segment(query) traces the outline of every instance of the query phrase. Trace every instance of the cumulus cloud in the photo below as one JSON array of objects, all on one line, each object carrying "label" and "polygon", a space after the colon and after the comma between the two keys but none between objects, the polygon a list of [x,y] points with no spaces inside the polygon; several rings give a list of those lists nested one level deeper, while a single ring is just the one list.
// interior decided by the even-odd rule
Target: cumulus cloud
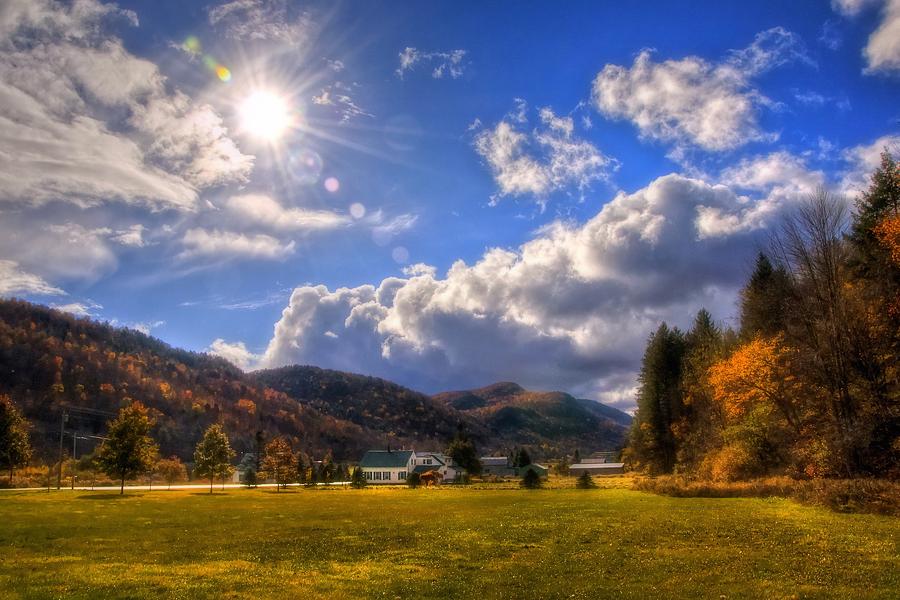
[{"label": "cumulus cloud", "polygon": [[0,296],[29,295],[66,295],[63,290],[52,285],[42,278],[34,274],[21,270],[17,262],[10,260],[0,260]]},{"label": "cumulus cloud", "polygon": [[177,90],[171,91],[155,64],[131,55],[117,37],[107,33],[107,22],[116,17],[136,25],[136,15],[93,0],[83,0],[70,6],[46,0],[12,0],[4,6],[0,24],[0,157],[0,200],[39,204],[58,199],[89,206],[112,200],[147,203],[155,207],[193,208],[200,187],[245,180],[252,166],[252,157],[243,155],[227,135],[220,116],[208,105],[199,105]]},{"label": "cumulus cloud", "polygon": [[548,194],[574,188],[583,193],[594,182],[606,179],[619,166],[616,160],[603,154],[597,147],[575,135],[573,118],[566,116],[557,116],[548,106],[539,111],[540,124],[531,131],[523,130],[528,119],[524,101],[518,100],[514,111],[492,128],[481,131],[475,136],[474,147],[487,163],[498,187],[498,197],[533,195],[542,206]]},{"label": "cumulus cloud", "polygon": [[223,358],[243,370],[250,370],[255,366],[259,359],[259,355],[254,354],[248,350],[243,342],[230,343],[220,338],[216,338],[210,345],[206,351],[211,354]]},{"label": "cumulus cloud", "polygon": [[[406,269],[403,277],[390,277],[376,284],[332,290],[320,285],[296,287],[260,363],[265,366],[313,362],[322,366],[378,374],[430,391],[476,385],[509,378],[537,388],[561,388],[593,395],[626,407],[634,402],[630,394],[646,336],[663,320],[687,326],[694,312],[704,305],[721,318],[733,314],[735,294],[746,275],[735,264],[748,263],[764,239],[762,229],[778,211],[756,211],[757,204],[780,201],[771,191],[788,185],[778,178],[797,175],[790,170],[753,179],[737,170],[728,176],[746,187],[767,190],[753,196],[743,195],[726,185],[670,174],[631,194],[620,193],[583,225],[555,222],[517,249],[490,248],[474,265],[458,261],[442,276],[432,267],[417,264]],[[729,227],[714,227],[706,216],[711,210]],[[777,161],[777,156],[758,160],[758,164]]]},{"label": "cumulus cloud", "polygon": [[91,282],[115,270],[118,264],[115,254],[111,249],[108,238],[111,233],[111,229],[86,227],[69,221],[53,224],[46,224],[34,218],[31,213],[21,214],[5,214],[0,221],[0,255],[17,262],[25,269],[55,281],[80,280],[84,282]]},{"label": "cumulus cloud", "polygon": [[208,16],[210,24],[223,31],[227,37],[237,40],[275,41],[294,46],[305,44],[310,39],[313,23],[308,13],[299,10],[285,0],[234,0],[208,9]]},{"label": "cumulus cloud", "polygon": [[294,233],[337,228],[348,224],[349,220],[346,216],[329,211],[300,208],[288,208],[269,196],[262,194],[245,194],[230,197],[225,203],[225,209],[235,225],[239,224],[262,227],[273,231]]},{"label": "cumulus cloud", "polygon": [[759,33],[751,45],[741,50],[733,51],[723,60],[714,63],[693,55],[679,60],[654,61],[651,50],[642,50],[631,67],[609,64],[594,78],[592,95],[594,106],[608,118],[629,120],[637,126],[642,136],[682,146],[691,145],[710,151],[730,150],[754,140],[772,139],[772,135],[761,130],[758,121],[759,108],[772,103],[751,85],[754,77],[768,70],[790,62],[810,62],[802,43],[796,35],[780,27]]},{"label": "cumulus cloud", "polygon": [[879,6],[881,11],[881,20],[875,31],[871,34],[863,51],[867,64],[866,73],[888,72],[900,70],[900,0],[832,0],[832,6],[834,10],[846,16],[855,16],[867,8]]},{"label": "cumulus cloud", "polygon": [[235,258],[281,260],[292,254],[295,249],[295,242],[283,243],[278,239],[269,235],[259,234],[253,235],[220,230],[209,230],[201,228],[193,228],[186,231],[182,239],[183,250],[180,255],[181,258],[207,258],[215,260],[226,260]]},{"label": "cumulus cloud", "polygon": [[396,71],[398,77],[403,78],[404,74],[421,66],[431,69],[431,76],[436,79],[441,79],[446,75],[453,79],[463,77],[467,65],[464,61],[467,51],[462,49],[426,52],[413,47],[406,47],[399,55],[399,66]]},{"label": "cumulus cloud", "polygon": [[146,231],[146,227],[141,224],[135,224],[124,230],[114,232],[110,237],[111,240],[123,246],[139,248],[148,245],[142,235]]}]

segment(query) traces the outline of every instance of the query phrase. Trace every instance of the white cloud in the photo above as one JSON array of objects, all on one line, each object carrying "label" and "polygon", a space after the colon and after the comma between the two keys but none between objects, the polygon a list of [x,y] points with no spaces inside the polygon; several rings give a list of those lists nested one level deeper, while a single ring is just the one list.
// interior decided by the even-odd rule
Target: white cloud
[{"label": "white cloud", "polygon": [[900,0],[832,0],[832,6],[834,10],[848,17],[856,16],[864,10],[871,7],[880,6],[881,20],[877,28],[869,37],[863,53],[867,61],[866,73],[890,72],[900,70]]},{"label": "white cloud", "polygon": [[158,321],[146,322],[140,322],[130,323],[129,327],[146,335],[150,335],[153,329],[160,327],[165,324],[165,320],[156,320]]},{"label": "white cloud", "polygon": [[51,304],[52,308],[71,314],[78,317],[95,317],[99,314],[96,311],[103,308],[103,306],[91,301],[86,301],[84,302],[75,302],[64,304]]},{"label": "white cloud", "polygon": [[110,237],[111,240],[123,246],[139,248],[148,245],[143,238],[143,234],[146,228],[143,224],[135,224],[124,230],[114,232]]},{"label": "white cloud", "polygon": [[208,9],[208,15],[210,24],[223,31],[227,37],[237,40],[261,41],[275,41],[294,46],[302,45],[310,41],[313,25],[310,16],[285,0],[234,0]]},{"label": "white cloud", "polygon": [[220,338],[216,338],[207,349],[208,353],[225,359],[233,364],[243,370],[249,370],[253,368],[259,360],[260,356],[252,353],[248,350],[243,342],[230,343]]},{"label": "white cloud", "polygon": [[332,229],[349,224],[349,219],[345,216],[329,211],[300,208],[288,208],[283,206],[273,198],[263,194],[245,194],[231,197],[225,202],[225,208],[235,226],[243,225],[258,226],[279,232],[302,232]]},{"label": "white cloud", "polygon": [[9,296],[25,294],[34,295],[66,295],[63,290],[52,285],[42,278],[32,273],[26,272],[20,269],[16,261],[0,259],[0,296]]},{"label": "white cloud", "polygon": [[338,81],[322,88],[319,94],[313,96],[311,100],[315,105],[332,107],[339,115],[342,123],[346,123],[358,117],[374,117],[374,115],[361,108],[350,95],[354,88],[359,86],[345,84],[342,82]]},{"label": "white cloud", "polygon": [[882,21],[870,37],[864,52],[868,62],[868,67],[867,71],[872,72],[900,70],[900,0],[888,0],[883,10]]},{"label": "white cloud", "polygon": [[399,55],[399,66],[395,73],[402,79],[406,72],[414,70],[419,66],[424,65],[431,69],[431,76],[436,79],[441,79],[446,75],[455,80],[463,76],[468,65],[464,61],[467,51],[460,49],[448,51],[441,51],[425,52],[412,47],[406,47]]},{"label": "white cloud", "polygon": [[870,179],[873,172],[881,163],[881,154],[886,150],[892,153],[894,157],[900,156],[900,135],[885,135],[868,144],[862,144],[843,150],[842,157],[848,166],[844,174],[840,187],[844,194],[855,196],[869,187],[871,183]]},{"label": "white cloud", "polygon": [[[404,277],[390,277],[377,284],[331,290],[323,286],[302,286],[295,289],[260,363],[265,366],[310,362],[329,367],[387,376],[426,390],[466,387],[506,379],[545,389],[588,390],[604,399],[631,402],[621,396],[630,390],[647,334],[663,319],[684,327],[702,305],[722,319],[733,314],[735,295],[746,274],[734,265],[748,263],[764,238],[764,227],[778,210],[757,214],[756,204],[779,202],[771,190],[787,186],[775,172],[757,179],[742,178],[744,184],[767,190],[753,199],[728,187],[678,175],[665,175],[633,194],[620,193],[583,226],[555,222],[516,250],[491,248],[472,266],[457,260],[443,277],[432,267],[417,265],[406,269]],[[704,221],[705,211],[713,211],[731,227],[717,228]]]},{"label": "white cloud", "polygon": [[643,136],[681,146],[694,145],[709,151],[729,150],[755,140],[773,139],[760,129],[757,116],[760,106],[771,105],[770,101],[751,85],[753,77],[769,69],[794,61],[810,62],[800,41],[795,34],[778,27],[760,33],[748,48],[732,52],[723,61],[712,63],[700,57],[691,56],[678,60],[654,62],[651,51],[645,50],[639,54],[630,68],[607,64],[594,80],[592,97],[595,107],[608,118],[632,120]]},{"label": "white cloud", "polygon": [[536,196],[539,204],[543,205],[547,195],[573,187],[582,192],[596,181],[608,179],[610,172],[618,168],[618,162],[602,153],[596,146],[574,134],[574,123],[572,117],[559,117],[548,107],[540,109],[540,125],[530,132],[518,130],[517,123],[527,122],[524,105],[520,100],[514,112],[491,129],[483,130],[476,135],[474,142],[475,149],[486,161],[493,175],[500,196],[518,196],[529,194]]},{"label": "white cloud", "polygon": [[4,6],[0,27],[0,200],[39,204],[58,199],[87,206],[109,201],[142,202],[156,207],[193,208],[199,187],[244,180],[252,167],[252,157],[242,155],[228,136],[217,113],[210,106],[194,104],[184,93],[168,90],[166,81],[154,64],[129,54],[118,38],[106,33],[105,21],[119,15],[136,25],[135,14],[92,0],[83,0],[70,6],[46,0],[12,0]]},{"label": "white cloud", "polygon": [[182,239],[184,249],[180,255],[181,258],[196,258],[200,257],[213,259],[225,260],[233,258],[281,260],[292,254],[295,249],[295,242],[292,241],[286,244],[271,236],[262,234],[251,235],[229,231],[215,230],[208,230],[201,228],[193,228],[186,231]]}]

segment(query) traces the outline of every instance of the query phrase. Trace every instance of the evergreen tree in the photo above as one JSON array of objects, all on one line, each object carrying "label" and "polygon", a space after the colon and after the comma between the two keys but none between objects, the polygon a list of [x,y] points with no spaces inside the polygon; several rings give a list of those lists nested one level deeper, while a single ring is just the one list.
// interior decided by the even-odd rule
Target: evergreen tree
[{"label": "evergreen tree", "polygon": [[419,473],[412,472],[408,475],[406,479],[407,484],[409,488],[413,488],[413,489],[418,487],[421,481],[421,477]]},{"label": "evergreen tree", "polygon": [[520,448],[516,456],[514,467],[524,467],[533,463],[529,454],[525,448]]},{"label": "evergreen tree", "polygon": [[235,454],[230,445],[228,438],[220,424],[214,424],[208,428],[203,437],[196,447],[194,454],[194,460],[195,464],[194,471],[199,477],[208,477],[210,481],[210,494],[213,490],[213,482],[215,478],[220,477],[225,478],[233,469],[230,463]]},{"label": "evergreen tree", "polygon": [[25,466],[31,457],[31,449],[28,432],[28,424],[8,395],[0,395],[0,468],[8,469],[9,475],[9,484],[11,488],[15,468]]},{"label": "evergreen tree", "polygon": [[254,469],[257,474],[262,470],[262,463],[265,450],[265,436],[263,430],[257,430],[254,437]]},{"label": "evergreen tree", "polygon": [[257,472],[253,467],[249,467],[244,471],[244,475],[243,484],[249,488],[253,488],[257,486]]},{"label": "evergreen tree", "polygon": [[784,331],[786,323],[786,312],[790,300],[791,288],[790,279],[786,270],[782,266],[775,267],[764,253],[760,252],[755,263],[754,270],[748,282],[741,292],[740,299],[740,330],[742,339],[749,340],[758,335],[769,337]]},{"label": "evergreen tree", "polygon": [[722,330],[715,324],[709,312],[702,308],[697,314],[691,329],[685,337],[686,347],[682,368],[682,383],[683,405],[681,417],[671,428],[677,445],[677,463],[687,468],[696,467],[708,449],[717,444],[720,432],[724,423],[719,404],[714,401],[713,393],[708,382],[708,370],[723,354],[724,338]]},{"label": "evergreen tree", "polygon": [[306,463],[302,452],[298,452],[296,456],[296,481],[301,485],[306,483],[307,475],[307,471],[308,467]]},{"label": "evergreen tree", "polygon": [[445,453],[458,465],[464,469],[469,473],[475,475],[479,475],[483,469],[475,445],[469,438],[462,423],[459,423],[456,434],[454,438]]},{"label": "evergreen tree", "polygon": [[676,443],[671,426],[682,416],[681,368],[685,345],[683,334],[677,329],[671,329],[663,322],[649,340],[643,359],[639,377],[638,408],[633,421],[629,445],[629,456],[637,463],[652,472],[670,473],[674,467],[676,456]]},{"label": "evergreen tree", "polygon": [[97,453],[97,465],[108,475],[120,480],[120,494],[124,494],[124,486],[125,480],[147,472],[152,467],[159,448],[148,433],[155,423],[149,416],[146,408],[140,402],[136,401],[121,410],[115,420],[109,423],[107,436]]},{"label": "evergreen tree", "polygon": [[353,469],[351,477],[351,485],[353,488],[360,489],[366,487],[367,483],[364,473],[361,467],[358,466]]},{"label": "evergreen tree", "polygon": [[572,459],[573,464],[577,464],[581,462],[581,457],[579,449],[576,448],[576,449],[573,456],[573,461]]},{"label": "evergreen tree", "polygon": [[520,483],[521,487],[528,489],[536,489],[542,487],[542,482],[540,477],[534,469],[527,469]]},{"label": "evergreen tree", "polygon": [[592,478],[586,470],[576,479],[576,488],[581,489],[589,489],[597,487]]}]

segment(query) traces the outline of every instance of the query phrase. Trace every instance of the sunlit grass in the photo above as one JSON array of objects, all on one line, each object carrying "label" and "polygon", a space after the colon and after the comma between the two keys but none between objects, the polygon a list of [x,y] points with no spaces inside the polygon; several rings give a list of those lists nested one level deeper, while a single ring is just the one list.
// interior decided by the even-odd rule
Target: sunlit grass
[{"label": "sunlit grass", "polygon": [[617,487],[593,490],[429,489],[232,490],[211,495],[197,491],[133,492],[122,498],[105,492],[7,492],[0,495],[0,596],[13,598],[72,597],[228,597],[545,598],[690,598],[697,597],[758,598],[896,598],[900,592],[900,520],[891,517],[840,514],[783,500],[679,498],[657,496]]}]

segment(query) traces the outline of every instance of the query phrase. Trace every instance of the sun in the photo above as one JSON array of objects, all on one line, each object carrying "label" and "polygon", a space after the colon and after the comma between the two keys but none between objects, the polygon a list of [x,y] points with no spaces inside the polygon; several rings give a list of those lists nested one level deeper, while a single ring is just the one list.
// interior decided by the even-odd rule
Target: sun
[{"label": "sun", "polygon": [[270,142],[276,141],[284,135],[293,124],[293,118],[287,101],[282,97],[270,91],[255,91],[241,103],[239,110],[242,129],[248,133],[254,136]]}]

